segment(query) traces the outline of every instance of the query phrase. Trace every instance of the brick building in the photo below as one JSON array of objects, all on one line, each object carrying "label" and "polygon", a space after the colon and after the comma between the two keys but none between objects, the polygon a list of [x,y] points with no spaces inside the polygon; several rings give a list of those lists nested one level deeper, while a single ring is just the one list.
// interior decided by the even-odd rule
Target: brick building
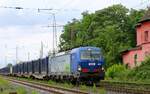
[{"label": "brick building", "polygon": [[150,8],[149,10],[141,20],[142,21],[139,21],[136,27],[137,43],[136,47],[129,50],[124,51],[122,55],[123,61],[123,63],[127,65],[132,68],[133,67],[140,65],[143,60],[144,60],[146,56],[150,54]]}]

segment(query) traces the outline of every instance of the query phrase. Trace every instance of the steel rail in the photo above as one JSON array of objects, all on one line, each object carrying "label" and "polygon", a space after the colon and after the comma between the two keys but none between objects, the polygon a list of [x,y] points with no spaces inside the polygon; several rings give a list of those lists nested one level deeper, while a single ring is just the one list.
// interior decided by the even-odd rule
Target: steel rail
[{"label": "steel rail", "polygon": [[55,94],[87,94],[89,93],[77,90],[63,88],[54,86],[52,86],[45,84],[37,82],[34,82],[22,80],[18,80],[10,78],[5,78],[8,80],[12,82],[17,83],[31,87],[46,91],[51,92]]}]

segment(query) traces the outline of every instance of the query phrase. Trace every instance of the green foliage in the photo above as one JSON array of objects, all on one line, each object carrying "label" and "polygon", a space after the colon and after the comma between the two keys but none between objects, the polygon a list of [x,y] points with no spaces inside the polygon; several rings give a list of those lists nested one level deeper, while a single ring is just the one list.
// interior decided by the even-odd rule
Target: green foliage
[{"label": "green foliage", "polygon": [[149,57],[144,60],[146,61],[143,61],[141,65],[131,70],[129,74],[128,75],[128,79],[130,79],[136,81],[149,81],[150,83],[150,57]]},{"label": "green foliage", "polygon": [[17,94],[27,94],[27,92],[25,88],[21,87],[15,86],[12,84],[11,84],[6,80],[2,77],[0,77],[0,94],[8,94],[12,92],[17,92]]},{"label": "green foliage", "polygon": [[142,63],[141,65],[136,67],[132,69],[128,69],[124,66],[120,64],[116,64],[108,68],[106,72],[106,79],[113,80],[126,81],[133,82],[131,81],[136,82],[143,82],[150,83],[150,57],[147,57]]},{"label": "green foliage", "polygon": [[66,83],[60,84],[63,86],[61,87],[70,88],[74,86],[70,83],[64,82]]},{"label": "green foliage", "polygon": [[33,90],[31,94],[39,94],[37,91]]},{"label": "green foliage", "polygon": [[9,83],[7,82],[9,81],[4,80],[1,76],[0,79],[0,94],[10,94],[8,93],[12,91]]},{"label": "green foliage", "polygon": [[97,91],[95,83],[93,86],[93,92],[96,93]]},{"label": "green foliage", "polygon": [[102,87],[96,87],[95,83],[93,86],[94,87],[89,86],[82,84],[84,85],[80,85],[78,88],[83,91],[88,92],[90,94],[106,94],[106,89]]},{"label": "green foliage", "polygon": [[20,87],[18,88],[17,89],[17,94],[27,94],[27,91],[24,89],[26,88]]},{"label": "green foliage", "polygon": [[0,86],[7,86],[5,87],[9,86],[9,85],[8,81],[4,80],[1,76],[0,79]]},{"label": "green foliage", "polygon": [[103,49],[104,56],[106,63],[106,68],[114,64],[114,62],[121,62],[121,57],[120,52],[129,48],[135,47],[136,41],[135,27],[137,23],[141,18],[143,15],[145,11],[146,10],[138,10],[132,9],[130,10],[123,6],[124,5],[117,4],[119,5],[115,5],[96,11],[95,13],[91,13],[91,14],[86,11],[87,12],[82,13],[83,18],[79,20],[75,19],[74,19],[70,22],[64,26],[64,30],[63,33],[60,38],[60,43],[59,48],[60,46],[60,51],[62,51],[70,49],[81,46],[94,46],[99,47]]},{"label": "green foliage", "polygon": [[124,80],[122,79],[126,78],[127,72],[128,74],[128,69],[125,69],[127,68],[123,65],[119,64],[115,64],[113,65],[107,69],[106,74],[106,79],[119,79]]},{"label": "green foliage", "polygon": [[48,84],[54,85],[57,84],[57,83],[51,80],[50,81],[49,79]]},{"label": "green foliage", "polygon": [[98,91],[99,93],[97,94],[107,94],[106,89],[102,88],[98,89]]}]

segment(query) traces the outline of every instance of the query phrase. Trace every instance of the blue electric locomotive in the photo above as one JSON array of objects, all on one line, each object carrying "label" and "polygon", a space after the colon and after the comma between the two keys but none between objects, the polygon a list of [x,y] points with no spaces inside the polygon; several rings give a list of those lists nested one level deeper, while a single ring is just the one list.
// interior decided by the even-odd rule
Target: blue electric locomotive
[{"label": "blue electric locomotive", "polygon": [[96,80],[96,81],[100,79],[104,79],[104,72],[105,74],[103,66],[104,64],[104,60],[102,56],[102,52],[100,48],[94,47],[79,47],[81,48],[76,48],[71,51],[71,58],[72,62],[70,63],[72,63],[71,70],[73,73],[78,73],[80,75],[80,79],[83,80]]},{"label": "blue electric locomotive", "polygon": [[79,79],[81,81],[86,81],[88,80],[93,81],[97,81],[101,79],[104,79],[104,74],[105,74],[103,66],[104,62],[104,58],[103,60],[101,49],[96,47],[78,47],[80,48],[75,48],[70,51],[66,52],[63,54],[54,56],[50,58],[49,59],[49,73],[51,77],[60,78],[66,78],[71,80],[72,79]]}]

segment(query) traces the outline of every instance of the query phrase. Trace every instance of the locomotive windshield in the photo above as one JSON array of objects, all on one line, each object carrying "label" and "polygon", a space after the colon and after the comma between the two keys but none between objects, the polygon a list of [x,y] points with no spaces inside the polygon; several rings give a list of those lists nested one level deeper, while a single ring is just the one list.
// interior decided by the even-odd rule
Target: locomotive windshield
[{"label": "locomotive windshield", "polygon": [[83,50],[82,52],[81,50],[80,57],[82,60],[99,60],[101,55],[100,56],[100,52],[96,50]]}]

